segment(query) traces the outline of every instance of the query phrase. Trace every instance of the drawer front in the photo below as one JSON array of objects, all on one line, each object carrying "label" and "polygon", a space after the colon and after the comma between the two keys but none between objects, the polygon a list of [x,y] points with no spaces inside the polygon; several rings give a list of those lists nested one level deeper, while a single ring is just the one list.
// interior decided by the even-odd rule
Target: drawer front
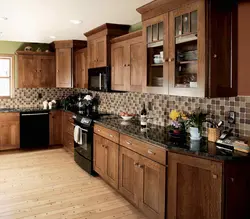
[{"label": "drawer front", "polygon": [[167,151],[164,149],[158,147],[135,139],[126,135],[120,134],[120,145],[121,145],[142,155],[151,159],[164,165],[166,165],[167,161]]},{"label": "drawer front", "polygon": [[66,122],[65,125],[64,132],[70,134],[72,137],[74,134],[74,126],[72,122]]},{"label": "drawer front", "polygon": [[119,143],[119,133],[115,131],[105,128],[99,125],[96,125],[95,123],[94,128],[94,132],[99,135],[116,143]]},{"label": "drawer front", "polygon": [[11,113],[8,112],[4,113],[0,113],[0,122],[13,121],[19,121],[20,119],[20,113]]},{"label": "drawer front", "polygon": [[70,152],[74,152],[74,140],[73,136],[70,135],[66,133],[64,135],[64,140],[63,138],[64,142],[64,147],[67,147],[68,148]]}]

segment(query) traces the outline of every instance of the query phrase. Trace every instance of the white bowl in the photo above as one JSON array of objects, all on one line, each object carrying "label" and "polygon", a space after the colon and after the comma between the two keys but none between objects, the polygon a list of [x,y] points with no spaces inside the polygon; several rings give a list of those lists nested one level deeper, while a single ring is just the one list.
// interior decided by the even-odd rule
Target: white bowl
[{"label": "white bowl", "polygon": [[132,116],[121,116],[123,120],[127,121],[132,119],[134,117]]}]

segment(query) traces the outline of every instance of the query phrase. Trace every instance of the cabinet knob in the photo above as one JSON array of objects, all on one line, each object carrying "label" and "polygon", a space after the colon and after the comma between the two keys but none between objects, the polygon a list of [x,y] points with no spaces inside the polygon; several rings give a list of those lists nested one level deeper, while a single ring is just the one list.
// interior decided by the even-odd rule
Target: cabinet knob
[{"label": "cabinet knob", "polygon": [[214,54],[213,57],[216,58],[217,58],[217,54]]},{"label": "cabinet knob", "polygon": [[235,179],[233,177],[229,179],[232,181],[230,182],[234,183]]},{"label": "cabinet knob", "polygon": [[139,163],[138,162],[134,162],[134,166],[138,167],[139,165]]},{"label": "cabinet knob", "polygon": [[97,129],[98,132],[100,132],[100,129]]},{"label": "cabinet knob", "polygon": [[130,64],[126,65],[129,66],[130,66]]},{"label": "cabinet knob", "polygon": [[142,169],[144,168],[144,165],[139,164],[138,167]]},{"label": "cabinet knob", "polygon": [[169,62],[169,58],[167,58],[163,61],[168,62]]},{"label": "cabinet knob", "polygon": [[102,145],[100,146],[104,147],[106,146]]},{"label": "cabinet knob", "polygon": [[112,134],[108,135],[112,138],[113,138],[113,135]]},{"label": "cabinet knob", "polygon": [[169,62],[172,62],[176,59],[173,58],[169,58]]},{"label": "cabinet knob", "polygon": [[126,67],[128,65],[125,64],[122,66]]},{"label": "cabinet knob", "polygon": [[126,144],[131,145],[132,143],[128,141],[126,141]]},{"label": "cabinet knob", "polygon": [[149,149],[148,151],[148,155],[149,154],[155,155],[155,153]]},{"label": "cabinet knob", "polygon": [[218,177],[218,175],[214,174],[212,175],[213,179],[217,179]]}]

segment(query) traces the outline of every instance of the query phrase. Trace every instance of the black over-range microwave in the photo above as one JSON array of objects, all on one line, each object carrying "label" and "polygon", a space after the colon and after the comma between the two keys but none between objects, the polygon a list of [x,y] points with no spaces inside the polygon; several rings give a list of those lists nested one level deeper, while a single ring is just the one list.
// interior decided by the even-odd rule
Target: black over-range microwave
[{"label": "black over-range microwave", "polygon": [[103,67],[101,68],[94,68],[88,69],[88,89],[90,90],[97,91],[101,91],[106,92],[111,90],[111,71],[110,67]]}]

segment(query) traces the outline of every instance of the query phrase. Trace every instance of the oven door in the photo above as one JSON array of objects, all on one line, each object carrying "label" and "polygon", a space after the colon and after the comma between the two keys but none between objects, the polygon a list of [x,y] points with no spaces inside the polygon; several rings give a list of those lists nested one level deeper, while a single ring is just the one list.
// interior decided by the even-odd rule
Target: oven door
[{"label": "oven door", "polygon": [[92,160],[92,156],[93,140],[93,132],[92,128],[82,128],[80,129],[81,141],[79,142],[74,141],[74,148],[76,152],[85,158],[89,160]]}]

